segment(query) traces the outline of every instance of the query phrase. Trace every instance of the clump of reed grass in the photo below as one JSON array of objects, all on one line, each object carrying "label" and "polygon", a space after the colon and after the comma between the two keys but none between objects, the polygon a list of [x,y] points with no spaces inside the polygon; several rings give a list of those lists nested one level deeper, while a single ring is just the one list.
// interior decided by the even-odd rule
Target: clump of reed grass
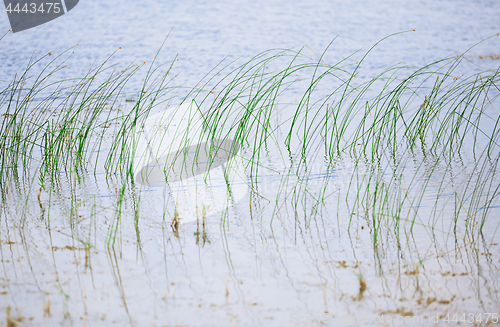
[{"label": "clump of reed grass", "polygon": [[[371,49],[357,63],[351,56],[332,64],[324,62],[328,49],[314,61],[302,50],[271,50],[263,52],[234,68],[235,63],[222,64],[210,71],[193,89],[174,85],[170,74],[176,58],[166,65],[158,65],[156,56],[149,66],[132,64],[122,68],[108,63],[110,58],[91,69],[81,78],[58,80],[56,75],[72,62],[66,52],[51,59],[48,55],[31,61],[23,73],[14,77],[0,92],[0,111],[3,117],[0,127],[1,196],[11,179],[18,185],[33,185],[36,180],[43,190],[48,182],[56,188],[61,184],[61,171],[72,180],[83,177],[82,172],[95,173],[100,167],[100,156],[105,156],[102,169],[121,180],[116,220],[107,244],[114,244],[121,215],[121,204],[127,187],[134,185],[133,163],[136,146],[133,131],[141,129],[150,113],[176,102],[195,101],[202,117],[202,129],[197,139],[186,139],[186,147],[210,139],[232,139],[243,151],[249,177],[249,188],[257,192],[264,171],[279,171],[263,164],[263,158],[272,146],[283,169],[281,182],[275,191],[277,209],[282,201],[292,201],[295,212],[302,206],[306,217],[321,213],[331,178],[325,177],[320,187],[311,187],[309,163],[324,161],[324,171],[334,169],[342,158],[366,163],[367,171],[355,170],[347,187],[345,198],[352,215],[369,216],[377,243],[377,231],[385,220],[415,222],[430,179],[439,175],[444,189],[447,178],[438,167],[460,159],[470,142],[475,163],[466,186],[456,190],[456,217],[466,210],[468,216],[481,215],[480,231],[498,195],[496,168],[499,156],[499,115],[494,105],[498,100],[500,71],[484,71],[466,78],[455,73],[467,54],[443,59],[422,67],[392,66],[362,81],[356,77]],[[145,66],[147,71],[132,103],[127,85]],[[49,60],[34,78],[30,71]],[[407,164],[417,168],[411,173],[402,168]],[[132,109],[124,110],[123,102],[131,103]],[[438,212],[436,199],[434,211]]]}]

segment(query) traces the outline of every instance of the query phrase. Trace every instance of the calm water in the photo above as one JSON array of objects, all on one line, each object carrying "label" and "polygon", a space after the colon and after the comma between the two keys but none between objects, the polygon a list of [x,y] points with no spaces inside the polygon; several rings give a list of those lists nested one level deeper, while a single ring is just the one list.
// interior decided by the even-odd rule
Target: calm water
[{"label": "calm water", "polygon": [[[21,33],[7,35],[0,44],[0,72],[3,77],[9,77],[23,69],[35,49],[39,55],[52,51],[57,54],[77,44],[82,44],[76,51],[74,62],[66,72],[67,76],[74,77],[75,73],[92,64],[97,57],[102,60],[122,46],[114,58],[125,65],[136,60],[150,60],[173,27],[159,61],[171,60],[175,54],[179,54],[179,61],[176,66],[184,81],[195,83],[224,58],[251,57],[261,51],[276,48],[298,48],[306,45],[320,54],[334,38],[338,37],[328,55],[328,62],[336,62],[362,48],[366,50],[379,40],[393,33],[415,29],[415,32],[397,36],[385,41],[370,57],[368,61],[372,68],[388,67],[399,62],[421,66],[454,54],[460,54],[476,43],[499,32],[497,18],[500,13],[500,7],[496,1],[420,1],[407,5],[397,1],[378,1],[368,5],[363,1],[310,1],[306,3],[286,1],[213,1],[201,2],[121,1],[116,7],[100,1],[81,1],[76,9],[54,21]],[[496,38],[474,49],[470,55],[498,54],[500,40]],[[6,14],[1,14],[0,31],[7,31],[9,27]]]},{"label": "calm water", "polygon": [[[207,215],[206,219],[182,225],[177,232],[170,227],[177,206],[169,188],[141,186],[125,192],[121,201],[119,181],[105,178],[102,169],[85,177],[85,182],[70,190],[70,180],[61,194],[39,193],[35,185],[26,207],[23,203],[24,198],[11,190],[1,214],[0,320],[10,319],[25,326],[96,326],[100,325],[179,326],[360,326],[405,325],[397,317],[410,317],[426,321],[435,315],[443,327],[446,316],[500,312],[498,213],[498,204],[494,202],[482,239],[473,233],[480,221],[471,227],[464,224],[462,215],[456,225],[452,210],[468,200],[459,198],[468,177],[478,175],[470,139],[465,148],[463,162],[437,170],[420,202],[404,205],[408,213],[415,206],[421,206],[411,233],[412,221],[400,221],[397,227],[393,216],[381,214],[383,230],[377,230],[367,203],[362,211],[350,215],[356,195],[348,192],[349,182],[364,184],[373,173],[390,177],[391,171],[357,167],[347,159],[328,171],[320,158],[311,158],[309,179],[303,180],[285,174],[287,165],[278,154],[282,145],[270,144],[268,155],[261,157],[262,177],[257,184],[259,195],[249,191],[241,201],[231,205],[222,225],[220,214]],[[81,1],[76,8],[61,18],[25,32],[7,35],[0,42],[0,80],[5,81],[22,72],[36,49],[36,57],[48,52],[58,54],[79,43],[59,78],[79,77],[95,62],[99,63],[116,51],[111,61],[124,66],[134,62],[150,62],[168,34],[168,38],[158,58],[159,63],[180,59],[174,64],[175,84],[192,87],[220,61],[245,60],[267,49],[308,47],[308,55],[319,54],[336,38],[324,60],[334,63],[363,48],[354,61],[381,38],[400,31],[416,30],[386,39],[370,53],[358,76],[364,80],[395,64],[422,66],[448,56],[460,54],[475,44],[499,32],[500,3],[496,1],[420,1],[409,4],[398,1],[307,1],[189,2],[121,1],[115,6],[100,1]],[[500,54],[500,36],[473,47],[459,73],[469,75],[481,68],[497,70],[500,61],[481,57]],[[405,187],[419,163],[419,157],[408,161],[400,191],[418,195],[418,190]],[[313,207],[317,190],[325,190],[325,206]],[[109,235],[118,224],[116,245],[108,247]],[[129,84],[129,92],[139,89],[141,73]],[[0,31],[9,30],[7,15],[2,14]],[[294,192],[298,184],[304,186],[304,200]],[[288,118],[286,110],[277,114],[276,122]],[[420,170],[415,179],[425,181],[428,177]],[[252,156],[243,149],[243,158]],[[76,225],[68,217],[76,217]]]}]

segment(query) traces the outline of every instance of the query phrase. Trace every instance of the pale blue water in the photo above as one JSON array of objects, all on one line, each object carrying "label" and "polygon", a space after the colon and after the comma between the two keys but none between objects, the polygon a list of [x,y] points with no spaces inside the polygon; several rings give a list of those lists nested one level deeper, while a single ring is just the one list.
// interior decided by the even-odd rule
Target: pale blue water
[{"label": "pale blue water", "polygon": [[[226,57],[233,59],[240,57],[249,58],[261,51],[276,48],[299,48],[306,45],[319,54],[337,37],[325,60],[331,64],[342,59],[360,49],[366,50],[379,40],[393,33],[415,29],[415,32],[399,35],[383,42],[367,59],[368,66],[376,70],[400,63],[421,66],[451,55],[460,54],[478,42],[499,32],[498,21],[500,6],[497,1],[415,1],[410,4],[395,0],[369,2],[363,1],[227,1],[120,1],[116,5],[100,1],[81,0],[76,8],[58,19],[26,31],[15,34],[8,34],[0,43],[0,75],[4,80],[22,71],[35,49],[39,55],[51,52],[57,54],[77,44],[81,44],[68,70],[64,74],[70,77],[91,65],[97,57],[99,62],[120,47],[124,48],[113,55],[116,61],[127,64],[134,60],[143,61],[151,60],[168,33],[173,28],[158,62],[170,61],[178,53],[180,61],[176,63],[177,71],[181,73],[180,80],[188,84],[195,83],[212,68]],[[470,51],[472,55],[498,54],[500,47],[500,38],[496,37]],[[0,13],[0,31],[7,31],[9,27],[6,13]],[[491,62],[480,61],[482,66],[495,67]]]},{"label": "pale blue water", "polygon": [[[439,167],[420,202],[404,203],[400,230],[394,226],[393,207],[374,215],[382,220],[376,245],[369,200],[351,218],[346,202],[353,203],[357,193],[346,194],[354,172],[359,174],[360,189],[364,192],[365,171],[347,160],[329,173],[330,184],[323,184],[327,171],[320,159],[311,165],[309,178],[286,177],[283,161],[276,155],[278,147],[271,144],[270,154],[261,158],[260,196],[253,193],[231,208],[223,226],[219,216],[209,216],[205,230],[194,223],[182,225],[178,239],[170,226],[174,205],[163,188],[142,188],[126,193],[115,249],[105,245],[117,217],[119,182],[100,173],[90,175],[75,190],[75,201],[68,194],[52,195],[42,191],[39,196],[45,209],[51,200],[52,208],[41,213],[35,185],[27,207],[21,205],[15,192],[10,192],[9,205],[1,212],[2,262],[0,306],[0,321],[4,321],[7,307],[12,306],[12,316],[21,315],[26,326],[85,326],[108,325],[163,326],[302,326],[321,325],[306,320],[322,316],[329,326],[379,326],[362,320],[337,324],[334,318],[420,315],[492,311],[499,310],[499,270],[498,223],[490,216],[482,239],[475,234],[480,221],[472,220],[469,235],[464,222],[469,206],[463,209],[454,234],[452,210],[461,205],[467,184],[459,184],[478,173],[468,147],[461,162],[450,168]],[[118,49],[112,61],[124,66],[132,62],[151,61],[169,31],[169,36],[157,62],[169,62],[178,54],[175,83],[192,87],[221,60],[248,59],[265,49],[306,47],[309,55],[319,54],[336,38],[324,60],[332,64],[363,48],[354,61],[381,39],[397,31],[417,30],[385,39],[367,58],[358,77],[367,78],[395,64],[422,66],[451,55],[457,55],[484,39],[500,32],[500,3],[496,1],[306,1],[121,1],[114,5],[100,1],[82,1],[71,12],[58,19],[28,31],[7,35],[0,42],[0,80],[9,80],[17,73],[22,73],[35,49],[38,56],[51,51],[55,55],[79,43],[60,78],[74,78]],[[476,57],[500,54],[500,37],[494,37],[471,50],[460,72],[468,75],[482,68],[497,69],[500,61]],[[407,191],[417,195],[422,176],[407,189],[416,163],[408,160],[398,196]],[[312,207],[316,189],[326,189],[325,206]],[[413,234],[408,232],[411,222],[403,219],[419,207]],[[0,13],[0,32],[9,29],[6,13]],[[140,248],[138,244],[134,209],[139,207]],[[312,192],[307,194],[307,203],[301,203],[306,183]],[[92,244],[88,259],[81,240]],[[137,90],[142,72],[129,85]],[[76,227],[71,227],[69,217],[76,210]],[[365,280],[367,287],[360,298],[360,280]],[[391,170],[378,172],[390,182]],[[44,309],[50,300],[51,315]],[[311,213],[319,207],[320,215]],[[277,192],[282,192],[276,204]]]}]

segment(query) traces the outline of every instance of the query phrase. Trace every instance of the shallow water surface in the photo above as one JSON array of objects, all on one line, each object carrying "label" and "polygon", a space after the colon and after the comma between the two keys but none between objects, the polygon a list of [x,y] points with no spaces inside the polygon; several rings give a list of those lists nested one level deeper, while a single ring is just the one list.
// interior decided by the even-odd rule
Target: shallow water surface
[{"label": "shallow water surface", "polygon": [[[500,315],[499,176],[499,93],[498,56],[500,37],[492,37],[462,54],[477,43],[500,32],[497,21],[500,7],[496,1],[418,1],[409,5],[390,0],[371,3],[324,1],[183,2],[123,1],[118,5],[83,0],[69,13],[52,22],[24,32],[6,35],[0,42],[2,132],[0,234],[0,320],[10,326],[378,326],[471,324],[490,327]],[[59,57],[51,68],[65,67],[47,77],[47,89],[32,83],[50,60],[77,43],[71,58]],[[52,54],[29,70],[30,79],[11,92],[13,78],[23,74],[36,48],[35,59],[52,50]],[[171,31],[152,68],[159,68],[148,76],[149,65],[172,27]],[[389,34],[416,29],[384,40],[368,53],[370,47]],[[188,105],[197,115],[176,119]],[[91,72],[116,51],[95,77]],[[0,22],[0,29],[8,30],[7,15]],[[163,114],[172,121],[154,125]],[[214,147],[225,151],[212,157]]]}]

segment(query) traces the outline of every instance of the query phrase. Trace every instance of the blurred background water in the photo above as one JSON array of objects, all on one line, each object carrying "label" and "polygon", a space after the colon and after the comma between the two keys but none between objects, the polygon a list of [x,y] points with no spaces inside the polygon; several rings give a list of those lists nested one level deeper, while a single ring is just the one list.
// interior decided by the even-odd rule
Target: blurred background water
[{"label": "blurred background water", "polygon": [[[460,54],[476,43],[499,32],[500,4],[496,1],[479,0],[471,1],[462,0],[416,1],[408,3],[395,0],[365,1],[268,1],[264,0],[240,1],[143,1],[121,0],[115,4],[93,0],[81,0],[76,8],[60,18],[29,30],[15,34],[9,33],[0,43],[0,79],[9,79],[13,74],[22,72],[34,50],[40,55],[50,52],[57,54],[77,44],[82,44],[76,51],[73,64],[63,73],[70,78],[84,71],[98,58],[97,63],[121,47],[114,56],[115,60],[125,65],[135,60],[144,61],[151,60],[165,38],[172,29],[158,62],[170,61],[177,53],[179,60],[175,66],[180,74],[180,82],[195,83],[223,59],[249,58],[261,51],[277,48],[297,48],[307,46],[319,54],[337,37],[326,58],[326,62],[336,62],[361,49],[368,50],[375,42],[393,33],[410,30],[416,31],[388,39],[372,53],[367,61],[370,66],[376,69],[400,63],[421,66],[451,55]],[[497,54],[500,50],[500,38],[494,38],[474,49],[469,55]],[[0,17],[0,31],[5,32],[10,28],[6,12],[1,12]]]}]

